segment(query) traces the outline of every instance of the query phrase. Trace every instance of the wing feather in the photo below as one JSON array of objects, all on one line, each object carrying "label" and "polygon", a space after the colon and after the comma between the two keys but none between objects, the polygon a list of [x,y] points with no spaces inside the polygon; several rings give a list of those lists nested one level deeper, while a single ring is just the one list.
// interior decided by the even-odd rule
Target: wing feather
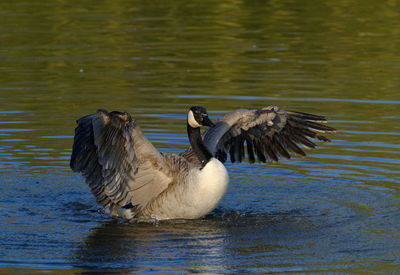
[{"label": "wing feather", "polygon": [[271,106],[256,110],[247,110],[243,109],[237,110],[226,115],[217,122],[214,127],[207,130],[204,135],[204,142],[214,156],[224,163],[227,159],[228,152],[232,162],[241,162],[244,157],[244,147],[247,147],[248,162],[253,163],[257,159],[262,162],[266,162],[268,160],[277,161],[281,158],[291,159],[290,153],[293,153],[304,156],[306,155],[301,147],[310,148],[315,148],[316,144],[311,139],[317,139],[323,141],[331,141],[321,133],[327,133],[334,132],[335,129],[322,123],[326,123],[326,118],[323,116],[300,112],[288,111],[283,110],[276,106]]},{"label": "wing feather", "polygon": [[106,209],[110,209],[113,215],[118,208],[130,203],[140,209],[146,205],[167,188],[172,179],[168,175],[168,168],[164,163],[164,158],[145,137],[136,122],[128,113],[114,112],[109,112],[100,109],[94,114],[83,117],[77,121],[78,125],[75,131],[73,150],[70,163],[72,170],[76,172],[81,172],[95,197],[98,203]]}]

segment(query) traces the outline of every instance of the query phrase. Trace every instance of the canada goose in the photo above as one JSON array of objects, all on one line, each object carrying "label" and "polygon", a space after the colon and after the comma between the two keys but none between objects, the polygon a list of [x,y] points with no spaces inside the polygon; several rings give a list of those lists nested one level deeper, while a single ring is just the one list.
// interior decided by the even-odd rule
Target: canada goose
[{"label": "canada goose", "polygon": [[[96,113],[82,117],[77,122],[70,165],[73,171],[81,172],[99,204],[113,216],[138,220],[193,219],[202,217],[214,209],[226,192],[228,181],[228,174],[223,164],[227,160],[228,152],[232,162],[241,162],[245,156],[244,145],[246,144],[249,163],[254,163],[257,157],[259,161],[264,162],[268,160],[277,161],[281,157],[290,158],[289,152],[305,156],[304,152],[298,145],[313,148],[317,145],[307,138],[314,138],[324,141],[329,141],[322,133],[335,131],[335,129],[319,123],[327,121],[324,116],[283,110],[275,106],[254,110],[240,109],[227,114],[214,124],[208,117],[207,112],[202,106],[192,106],[188,112],[187,119],[187,131],[191,147],[181,154],[160,153],[147,139],[134,118],[128,113],[99,109]],[[210,126],[202,135],[200,131],[200,126]]]}]

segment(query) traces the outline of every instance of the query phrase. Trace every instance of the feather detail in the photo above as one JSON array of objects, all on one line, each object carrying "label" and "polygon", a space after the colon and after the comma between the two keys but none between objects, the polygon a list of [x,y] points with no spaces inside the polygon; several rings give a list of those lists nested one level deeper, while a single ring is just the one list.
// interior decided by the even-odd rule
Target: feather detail
[{"label": "feather detail", "polygon": [[71,168],[76,172],[81,172],[95,197],[98,204],[110,210],[111,214],[115,214],[117,209],[129,203],[143,208],[159,194],[167,188],[172,179],[168,176],[168,172],[161,155],[144,136],[136,121],[127,113],[113,112],[100,109],[94,114],[83,117],[77,121],[78,125],[75,131],[74,145],[70,163]]},{"label": "feather detail", "polygon": [[243,161],[244,155],[244,146],[246,146],[248,159],[250,163],[254,163],[256,155],[260,162],[264,162],[268,160],[277,161],[281,158],[290,159],[290,152],[298,155],[305,156],[306,154],[300,146],[307,148],[316,148],[316,143],[309,139],[317,139],[323,141],[331,141],[321,133],[330,133],[335,131],[335,129],[322,123],[326,123],[326,118],[323,116],[299,112],[289,111],[285,111],[276,106],[270,106],[256,110],[249,110],[241,109],[230,113],[221,118],[215,126],[204,133],[204,142],[211,152],[222,162],[226,161],[226,157],[228,153],[232,162],[239,162]]}]

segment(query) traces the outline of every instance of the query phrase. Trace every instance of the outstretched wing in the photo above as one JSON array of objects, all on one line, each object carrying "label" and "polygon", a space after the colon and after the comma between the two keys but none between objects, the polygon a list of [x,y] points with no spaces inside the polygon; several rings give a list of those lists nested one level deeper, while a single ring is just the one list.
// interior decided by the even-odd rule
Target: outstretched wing
[{"label": "outstretched wing", "polygon": [[74,142],[70,165],[73,171],[81,172],[99,204],[114,214],[117,209],[129,203],[139,208],[143,207],[164,190],[172,180],[164,164],[164,158],[147,139],[136,122],[128,113],[114,112],[109,112],[99,109],[96,113],[83,117],[77,121],[78,126],[75,130]]},{"label": "outstretched wing", "polygon": [[221,118],[213,127],[208,129],[204,136],[204,142],[214,156],[224,163],[229,152],[231,162],[241,162],[245,155],[244,147],[246,143],[248,158],[250,163],[254,163],[257,155],[258,161],[265,162],[268,160],[278,161],[280,157],[290,159],[290,152],[305,156],[305,152],[298,146],[301,145],[305,147],[313,148],[317,145],[308,138],[315,138],[324,141],[330,141],[320,133],[336,131],[334,128],[321,124],[326,122],[326,118],[322,116],[290,111],[285,111],[276,106],[270,106],[262,109],[252,110],[240,109],[230,113]]}]

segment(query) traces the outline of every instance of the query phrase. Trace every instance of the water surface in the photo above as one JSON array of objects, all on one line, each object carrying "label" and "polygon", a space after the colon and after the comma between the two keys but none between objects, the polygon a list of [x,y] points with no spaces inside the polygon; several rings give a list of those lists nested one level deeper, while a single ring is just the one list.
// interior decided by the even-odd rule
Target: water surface
[{"label": "water surface", "polygon": [[[400,269],[400,73],[400,7],[396,1],[338,1],[323,3],[311,1],[206,1],[196,2],[158,1],[154,3],[122,0],[106,3],[91,1],[18,1],[4,1],[0,5],[0,252],[0,272],[50,271],[81,272],[87,271],[144,272],[225,272],[229,273],[268,272],[394,272]],[[198,104],[205,106],[213,119],[236,108],[259,108],[273,104],[286,109],[325,115],[339,131],[330,137],[333,141],[308,152],[308,157],[267,164],[227,164],[230,175],[230,186],[227,194],[216,210],[200,220],[163,222],[156,224],[131,224],[110,218],[99,210],[83,179],[70,171],[69,162],[76,119],[100,108],[124,110],[133,114],[149,138],[161,151],[180,152],[188,146],[185,117],[188,107]]]}]

